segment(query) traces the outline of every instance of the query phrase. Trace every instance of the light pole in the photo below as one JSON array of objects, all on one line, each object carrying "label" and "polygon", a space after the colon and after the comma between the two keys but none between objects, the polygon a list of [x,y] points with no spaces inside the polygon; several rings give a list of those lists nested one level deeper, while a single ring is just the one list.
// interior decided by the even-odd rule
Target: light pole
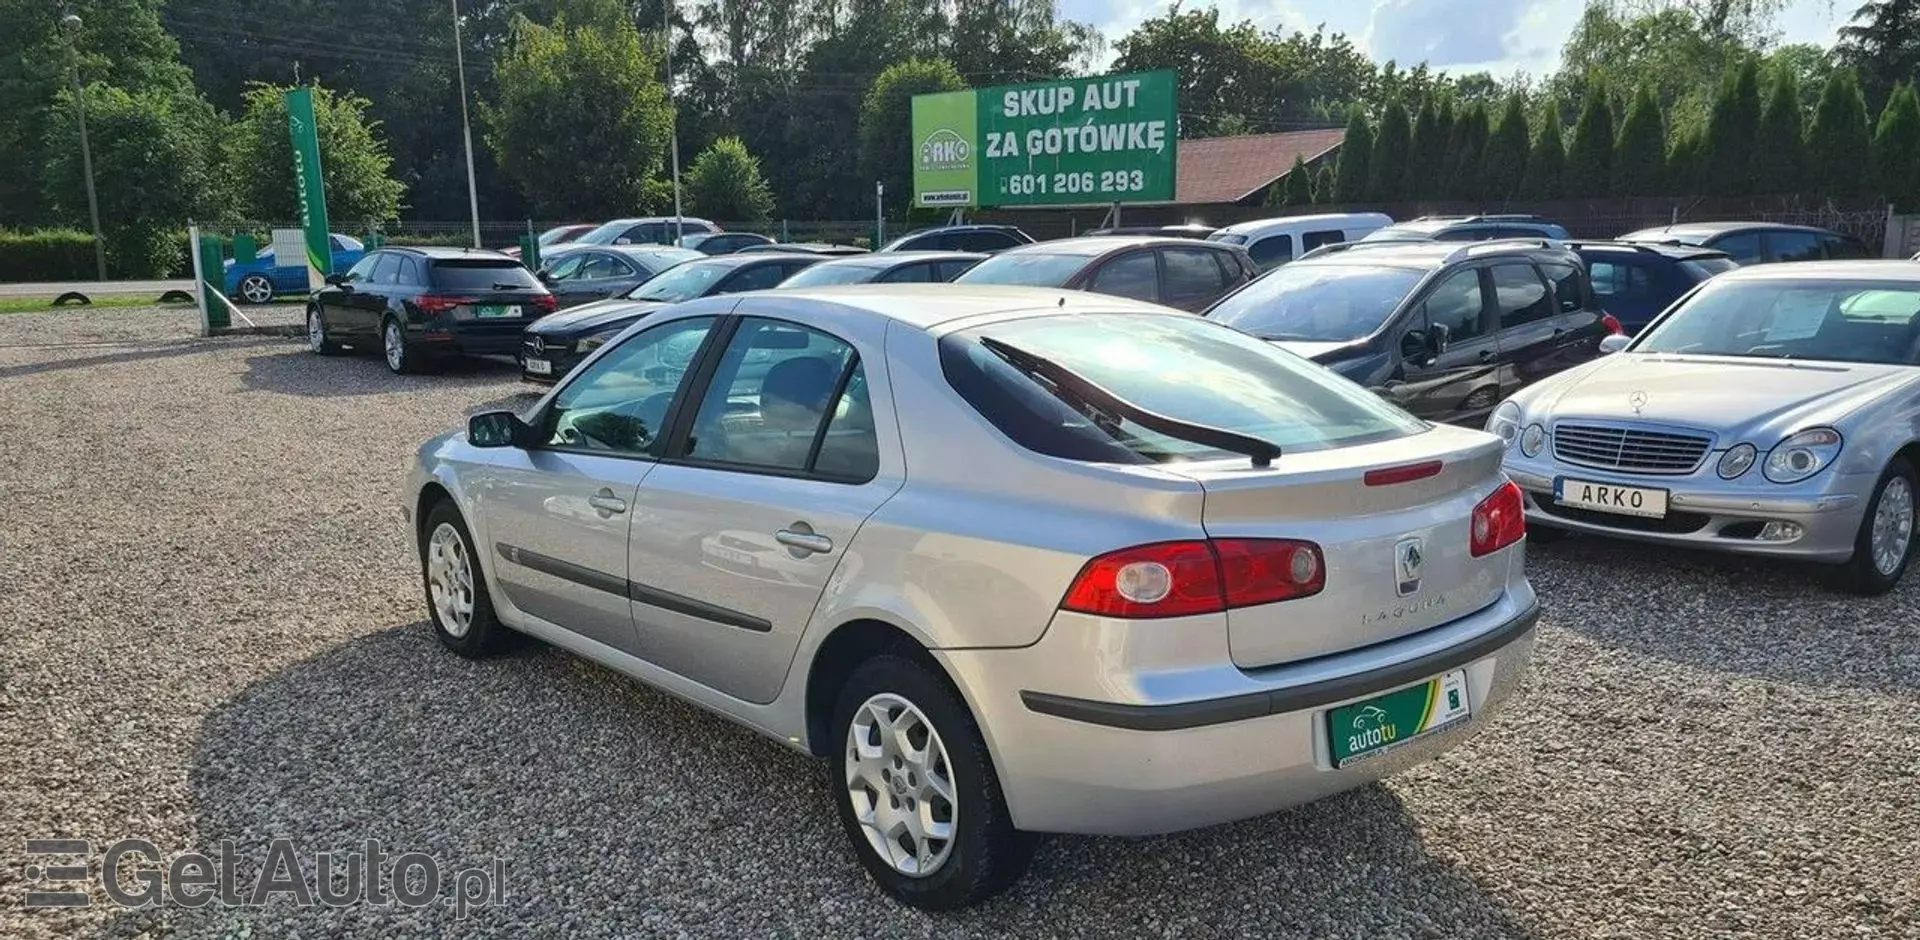
[{"label": "light pole", "polygon": [[456,58],[456,68],[459,75],[459,86],[461,102],[464,145],[474,247],[482,248],[478,209],[470,122],[468,114],[468,98],[465,80],[458,0],[451,0]]},{"label": "light pole", "polygon": [[96,261],[97,279],[104,282],[107,278],[104,246],[92,165],[84,102],[84,91],[80,78],[77,36],[83,20],[69,9],[62,17],[61,25],[69,34],[69,48],[72,62],[71,75],[72,87],[77,116],[85,182]]},{"label": "light pole", "polygon": [[672,46],[671,27],[672,0],[664,0],[662,29],[663,45],[663,60],[666,76],[665,86],[670,108],[671,152],[671,167],[674,198],[675,230],[674,244],[678,246],[684,234],[679,154],[679,144],[677,132],[677,107],[674,102],[674,92],[672,84],[671,55]]}]

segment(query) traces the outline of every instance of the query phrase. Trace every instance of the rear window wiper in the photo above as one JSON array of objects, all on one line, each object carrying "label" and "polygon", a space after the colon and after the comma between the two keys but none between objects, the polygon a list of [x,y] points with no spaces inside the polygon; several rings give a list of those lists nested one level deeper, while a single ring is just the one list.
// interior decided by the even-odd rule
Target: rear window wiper
[{"label": "rear window wiper", "polygon": [[1256,467],[1268,467],[1283,452],[1279,446],[1266,440],[1225,429],[1185,421],[1156,413],[1129,402],[1059,363],[991,337],[981,337],[981,344],[1016,368],[1045,379],[1065,391],[1105,411],[1124,417],[1145,428],[1174,438],[1248,456]]},{"label": "rear window wiper", "polygon": [[530,289],[527,285],[506,283],[495,283],[491,285],[490,289],[498,291],[513,290],[525,290]]}]

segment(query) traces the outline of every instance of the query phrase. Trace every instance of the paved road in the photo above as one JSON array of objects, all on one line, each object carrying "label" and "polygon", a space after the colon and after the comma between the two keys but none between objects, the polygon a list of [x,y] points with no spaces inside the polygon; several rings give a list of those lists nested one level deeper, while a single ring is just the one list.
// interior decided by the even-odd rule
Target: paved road
[{"label": "paved road", "polygon": [[189,279],[166,280],[106,281],[23,283],[0,283],[0,297],[50,297],[75,291],[89,295],[120,295],[149,294],[157,298],[168,290],[191,290],[193,281]]}]

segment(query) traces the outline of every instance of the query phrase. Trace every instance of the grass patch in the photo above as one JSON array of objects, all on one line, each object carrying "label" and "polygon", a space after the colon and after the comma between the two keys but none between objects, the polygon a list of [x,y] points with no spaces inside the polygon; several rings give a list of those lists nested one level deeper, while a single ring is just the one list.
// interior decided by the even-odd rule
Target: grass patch
[{"label": "grass patch", "polygon": [[0,298],[0,314],[50,312],[62,311],[66,312],[143,307],[162,307],[182,309],[190,309],[194,304],[160,304],[155,297],[144,295],[108,295],[93,298],[91,304],[84,305],[75,303],[55,307],[52,296],[19,298],[13,297]]}]

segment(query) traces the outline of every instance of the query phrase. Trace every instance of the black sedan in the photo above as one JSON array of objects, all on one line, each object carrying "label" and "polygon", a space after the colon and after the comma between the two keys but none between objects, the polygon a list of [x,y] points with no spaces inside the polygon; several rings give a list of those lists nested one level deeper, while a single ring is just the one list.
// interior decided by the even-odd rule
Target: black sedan
[{"label": "black sedan", "polygon": [[938,283],[951,281],[989,256],[981,253],[926,251],[922,252],[883,252],[826,260],[796,274],[781,284],[781,288],[870,283]]},{"label": "black sedan", "polygon": [[715,256],[734,253],[748,247],[774,244],[774,239],[762,234],[747,232],[719,232],[686,235],[680,239],[680,247],[696,250],[704,255]]},{"label": "black sedan", "polygon": [[700,252],[682,248],[650,245],[627,246],[583,246],[556,250],[544,259],[539,278],[557,298],[558,306],[564,309],[593,301],[623,296],[663,271],[680,263],[706,257]]},{"label": "black sedan", "polygon": [[567,374],[594,350],[649,313],[673,304],[702,297],[772,288],[796,273],[823,260],[822,256],[807,254],[738,253],[684,262],[673,267],[617,299],[594,302],[545,317],[529,326],[523,333],[520,354],[523,379],[538,383],[554,383]]},{"label": "black sedan", "polygon": [[1244,248],[1219,242],[1151,236],[1085,236],[1033,244],[1001,251],[962,274],[956,283],[1017,285],[1077,289],[1147,301],[1196,312],[1252,280],[1259,273]]}]

